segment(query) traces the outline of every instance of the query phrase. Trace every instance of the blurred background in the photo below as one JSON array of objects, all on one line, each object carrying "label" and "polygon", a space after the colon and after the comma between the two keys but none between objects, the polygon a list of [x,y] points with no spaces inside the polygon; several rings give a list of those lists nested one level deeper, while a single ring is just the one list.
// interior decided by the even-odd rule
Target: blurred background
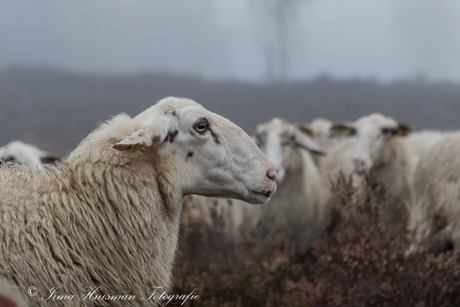
[{"label": "blurred background", "polygon": [[374,111],[385,113],[418,129],[458,129],[460,104],[460,2],[455,0],[352,0],[240,0],[224,1],[202,0],[186,1],[172,0],[164,1],[84,0],[74,1],[52,0],[0,0],[0,145],[17,138],[61,155],[67,153],[100,122],[122,111],[133,116],[165,96],[184,96],[196,100],[209,109],[227,117],[251,133],[257,124],[276,116],[296,122],[308,122],[320,116],[334,121],[352,120]]}]

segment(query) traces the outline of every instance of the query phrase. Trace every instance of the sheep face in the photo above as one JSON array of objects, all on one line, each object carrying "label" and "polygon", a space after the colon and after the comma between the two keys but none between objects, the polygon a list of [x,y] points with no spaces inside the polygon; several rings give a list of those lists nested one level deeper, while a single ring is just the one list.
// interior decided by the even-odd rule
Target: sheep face
[{"label": "sheep face", "polygon": [[287,171],[292,168],[298,168],[293,161],[295,161],[292,156],[297,148],[300,148],[318,154],[322,154],[322,153],[318,146],[302,129],[283,120],[278,118],[275,118],[268,122],[257,126],[254,138],[257,144],[265,154],[273,163],[276,169],[278,176],[278,183],[281,183],[284,179]]},{"label": "sheep face", "polygon": [[276,189],[276,173],[272,163],[268,160],[245,132],[240,128],[228,120],[207,110],[200,105],[188,99],[166,98],[137,116],[135,120],[139,122],[141,128],[133,134],[113,146],[116,150],[125,151],[150,150],[155,152],[155,155],[169,167],[173,165],[174,169],[172,173],[178,176],[173,180],[181,186],[183,195],[194,194],[216,197],[235,198],[251,203],[264,203],[268,201]]},{"label": "sheep face", "polygon": [[359,119],[354,123],[349,123],[336,125],[331,128],[335,133],[344,136],[356,136],[356,140],[351,167],[352,171],[360,175],[370,170],[386,158],[385,157],[391,147],[390,143],[395,137],[408,135],[412,129],[406,125],[397,122],[393,119],[379,114],[372,114]]}]

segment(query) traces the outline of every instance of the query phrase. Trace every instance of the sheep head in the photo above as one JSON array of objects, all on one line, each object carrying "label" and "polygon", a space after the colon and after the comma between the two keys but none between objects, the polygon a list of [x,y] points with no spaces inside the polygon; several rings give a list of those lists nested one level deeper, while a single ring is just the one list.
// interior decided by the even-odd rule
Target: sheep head
[{"label": "sheep head", "polygon": [[276,189],[276,173],[272,163],[268,160],[245,132],[236,125],[224,118],[207,110],[192,100],[170,97],[162,100],[133,119],[141,126],[137,131],[119,142],[112,145],[114,149],[127,152],[148,151],[154,151],[161,161],[168,161],[175,170],[177,178],[173,181],[181,185],[183,195],[194,194],[217,197],[236,198],[251,203],[264,203],[268,201]]},{"label": "sheep head", "polygon": [[306,150],[314,154],[324,155],[324,154],[319,147],[305,131],[300,127],[289,123],[279,118],[275,118],[267,122],[257,126],[254,138],[257,144],[269,159],[274,163],[278,176],[278,183],[281,183],[285,177],[286,171],[292,168],[298,168],[300,165],[294,165],[293,159],[291,157],[294,151],[298,149]]},{"label": "sheep head", "polygon": [[386,154],[389,154],[390,142],[396,137],[403,137],[408,135],[412,130],[409,126],[397,122],[392,118],[376,113],[362,117],[353,123],[342,123],[331,126],[331,134],[343,137],[356,137],[356,142],[351,167],[354,172],[361,175],[375,167],[376,163],[383,159]]}]

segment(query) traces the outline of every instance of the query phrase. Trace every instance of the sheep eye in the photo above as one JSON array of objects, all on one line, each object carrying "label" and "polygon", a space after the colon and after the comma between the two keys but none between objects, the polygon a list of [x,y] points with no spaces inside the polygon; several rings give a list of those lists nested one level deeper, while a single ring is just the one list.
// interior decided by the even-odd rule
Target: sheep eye
[{"label": "sheep eye", "polygon": [[209,124],[207,120],[205,119],[203,119],[194,125],[194,130],[200,133],[204,133],[209,127]]}]

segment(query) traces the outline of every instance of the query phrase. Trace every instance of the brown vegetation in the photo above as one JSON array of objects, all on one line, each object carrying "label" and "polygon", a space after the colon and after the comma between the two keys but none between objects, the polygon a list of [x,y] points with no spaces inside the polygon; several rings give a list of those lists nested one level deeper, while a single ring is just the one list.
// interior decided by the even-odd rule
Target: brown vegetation
[{"label": "brown vegetation", "polygon": [[[209,230],[203,223],[183,225],[179,253],[174,274],[175,287],[173,293],[188,293],[196,287],[201,298],[188,305],[193,306],[455,306],[460,305],[460,260],[458,252],[440,250],[435,242],[426,252],[407,255],[407,248],[412,236],[406,230],[405,219],[390,227],[382,221],[388,206],[396,204],[381,202],[381,189],[369,180],[364,191],[354,190],[348,178],[340,177],[334,185],[335,196],[330,221],[325,225],[322,237],[313,244],[307,253],[299,253],[298,243],[285,240],[282,233],[272,242],[270,248],[262,248],[257,241],[257,231],[245,229],[246,239],[237,245],[223,235],[219,226]],[[433,229],[440,229],[443,225],[433,225]],[[438,222],[442,224],[445,218],[439,217]]]}]

